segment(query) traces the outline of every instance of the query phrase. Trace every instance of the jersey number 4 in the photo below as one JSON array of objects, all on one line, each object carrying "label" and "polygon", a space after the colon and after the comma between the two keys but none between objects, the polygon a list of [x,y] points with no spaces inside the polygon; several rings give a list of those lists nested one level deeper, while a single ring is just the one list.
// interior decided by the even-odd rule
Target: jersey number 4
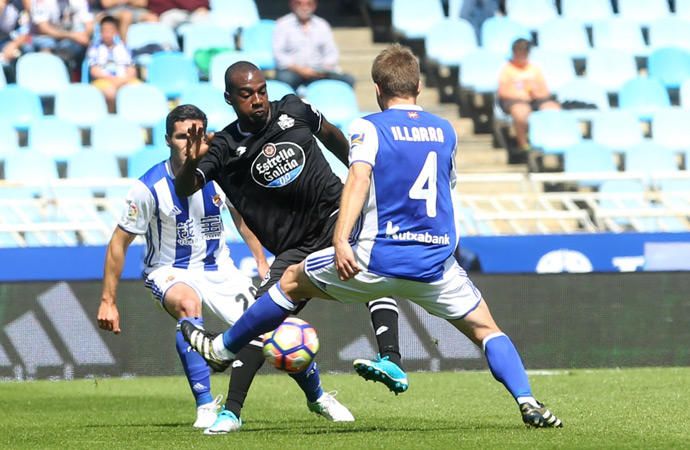
[{"label": "jersey number 4", "polygon": [[423,200],[426,204],[426,213],[428,217],[436,217],[437,211],[436,207],[437,191],[437,153],[432,151],[428,154],[420,173],[409,191],[409,198],[416,200]]}]

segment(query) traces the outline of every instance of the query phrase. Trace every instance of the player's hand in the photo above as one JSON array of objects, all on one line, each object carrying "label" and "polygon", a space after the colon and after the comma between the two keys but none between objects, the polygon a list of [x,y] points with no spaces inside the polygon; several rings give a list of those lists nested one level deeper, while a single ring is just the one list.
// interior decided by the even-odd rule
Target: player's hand
[{"label": "player's hand", "polygon": [[334,245],[335,253],[335,266],[341,280],[346,281],[354,277],[360,270],[355,258],[352,248],[348,243],[343,243]]},{"label": "player's hand", "polygon": [[269,271],[270,267],[266,260],[257,263],[257,271],[260,279],[262,280],[265,278]]},{"label": "player's hand", "polygon": [[185,149],[186,149],[186,159],[190,162],[195,162],[201,159],[208,151],[211,142],[214,136],[214,133],[206,134],[203,128],[197,128],[196,124],[193,124],[187,131],[187,137]]},{"label": "player's hand", "polygon": [[97,319],[99,327],[100,328],[107,331],[111,331],[115,334],[119,334],[121,331],[120,327],[119,312],[116,304],[112,303],[101,302],[98,312]]}]

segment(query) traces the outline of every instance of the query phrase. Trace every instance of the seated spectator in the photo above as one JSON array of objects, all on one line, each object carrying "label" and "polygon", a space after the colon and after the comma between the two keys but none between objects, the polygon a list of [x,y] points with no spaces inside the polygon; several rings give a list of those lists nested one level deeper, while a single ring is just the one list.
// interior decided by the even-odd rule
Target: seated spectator
[{"label": "seated spectator", "polygon": [[98,17],[112,16],[118,20],[119,24],[119,35],[125,41],[127,34],[127,30],[132,23],[145,22],[154,22],[158,21],[157,15],[148,10],[148,0],[96,0],[95,3],[97,3],[101,12]]},{"label": "seated spectator", "polygon": [[0,0],[0,65],[5,73],[6,77],[9,81],[14,81],[14,64],[16,60],[20,55],[22,46],[28,42],[29,35],[27,25],[23,23],[23,4],[19,1]]},{"label": "seated spectator", "polygon": [[111,16],[105,16],[100,23],[100,42],[91,46],[88,52],[89,73],[92,80],[92,84],[101,90],[105,97],[110,113],[115,113],[115,100],[118,89],[126,84],[139,83],[135,66],[128,50],[118,37],[118,20]]},{"label": "seated spectator", "polygon": [[513,120],[518,148],[525,150],[529,149],[527,134],[528,126],[528,118],[532,111],[547,109],[560,109],[560,105],[554,101],[549,91],[540,68],[530,63],[528,59],[531,44],[525,39],[517,39],[512,46],[512,58],[503,68],[500,73],[498,92],[499,105],[505,113],[510,114]]},{"label": "seated spectator", "polygon": [[89,42],[93,28],[93,18],[86,0],[32,0],[30,13],[32,24],[32,49],[38,51],[48,51],[55,54],[65,61],[72,74],[79,73],[79,69]]},{"label": "seated spectator", "polygon": [[339,52],[334,40],[331,28],[326,20],[314,15],[317,5],[317,0],[290,0],[290,7],[292,12],[278,19],[273,36],[273,50],[277,66],[276,79],[287,83],[295,89],[299,86],[308,84],[313,81],[321,79],[338,79],[354,86],[354,77],[341,72],[338,66]]},{"label": "seated spectator", "polygon": [[159,17],[159,21],[173,29],[175,29],[184,23],[193,23],[202,22],[208,19],[209,5],[209,0],[148,0],[148,9]]}]

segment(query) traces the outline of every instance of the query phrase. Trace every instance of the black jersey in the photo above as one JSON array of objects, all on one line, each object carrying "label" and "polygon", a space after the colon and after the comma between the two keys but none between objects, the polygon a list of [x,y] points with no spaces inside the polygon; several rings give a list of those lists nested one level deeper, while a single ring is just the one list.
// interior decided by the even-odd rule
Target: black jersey
[{"label": "black jersey", "polygon": [[270,102],[270,119],[263,130],[254,135],[242,133],[236,120],[220,132],[216,133],[208,153],[199,163],[198,169],[204,176],[206,181],[215,180],[264,246],[274,254],[302,245],[318,236],[329,218],[337,211],[342,188],[341,180],[334,174],[322,153],[313,135],[321,130],[321,113],[294,95],[287,95],[278,101]]}]

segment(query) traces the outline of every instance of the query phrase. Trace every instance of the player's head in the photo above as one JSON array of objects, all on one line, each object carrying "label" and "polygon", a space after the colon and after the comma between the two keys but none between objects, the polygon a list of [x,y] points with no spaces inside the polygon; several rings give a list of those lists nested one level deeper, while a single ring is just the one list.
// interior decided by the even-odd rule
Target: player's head
[{"label": "player's head", "polygon": [[104,44],[109,45],[113,44],[118,33],[119,23],[117,19],[112,16],[106,15],[101,19],[100,24],[100,28],[101,40]]},{"label": "player's head", "polygon": [[309,21],[313,15],[317,7],[317,0],[290,0],[290,8],[300,21],[305,22]]},{"label": "player's head", "polygon": [[419,95],[420,87],[420,70],[418,61],[416,57],[409,48],[397,44],[393,44],[381,52],[375,59],[372,66],[371,74],[376,87],[377,99],[381,108],[385,110],[385,105],[387,101],[394,98],[415,99]]},{"label": "player's head", "polygon": [[512,47],[512,56],[511,60],[513,64],[521,67],[527,65],[531,45],[529,41],[523,38],[519,38],[513,42]]},{"label": "player's head", "polygon": [[198,128],[202,128],[205,132],[207,125],[207,117],[204,112],[194,105],[188,104],[176,106],[169,114],[166,119],[166,142],[170,149],[172,158],[180,157],[184,158],[186,150],[186,146],[188,131],[194,124]]},{"label": "player's head", "polygon": [[225,72],[225,101],[232,106],[244,131],[257,132],[263,127],[269,119],[270,107],[266,87],[266,80],[261,70],[252,63],[245,61],[240,61],[231,65]]}]

